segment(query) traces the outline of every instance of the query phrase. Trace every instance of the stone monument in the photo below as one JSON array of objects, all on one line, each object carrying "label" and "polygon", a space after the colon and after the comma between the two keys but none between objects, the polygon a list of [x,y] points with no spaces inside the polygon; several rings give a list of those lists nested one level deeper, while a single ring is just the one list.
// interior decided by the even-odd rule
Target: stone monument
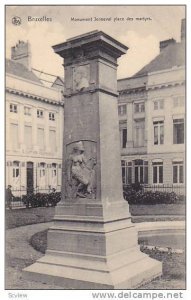
[{"label": "stone monument", "polygon": [[161,275],[162,269],[161,263],[148,257],[140,251],[138,244],[138,237],[130,216],[128,203],[123,199],[121,170],[120,163],[120,150],[117,102],[117,58],[126,53],[127,47],[101,31],[95,31],[68,39],[65,43],[53,46],[55,52],[64,58],[65,78],[64,132],[63,145],[62,201],[56,208],[54,224],[48,231],[48,242],[46,255],[24,270],[25,277],[35,280],[54,283],[68,289],[132,289],[156,277]]}]

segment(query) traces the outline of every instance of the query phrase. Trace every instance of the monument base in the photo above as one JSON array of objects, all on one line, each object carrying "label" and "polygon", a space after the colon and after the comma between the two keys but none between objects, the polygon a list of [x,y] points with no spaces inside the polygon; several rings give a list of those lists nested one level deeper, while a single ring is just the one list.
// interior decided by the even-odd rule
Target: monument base
[{"label": "monument base", "polygon": [[[140,251],[137,242],[138,239],[136,230],[127,211],[128,204],[124,201],[118,202],[110,208],[110,212],[108,215],[103,213],[105,211],[100,202],[86,202],[82,200],[81,202],[60,205],[56,208],[59,215],[55,214],[55,224],[48,230],[48,249],[45,256],[38,260],[32,265],[23,270],[25,278],[36,281],[58,285],[66,289],[132,289],[152,280],[162,274],[162,266],[161,262],[152,259]],[[78,216],[75,214],[78,210]]]},{"label": "monument base", "polygon": [[[134,289],[141,285],[150,281],[154,278],[159,277],[162,271],[161,264],[160,262],[152,259],[143,254],[141,255],[137,253],[128,254],[128,262],[123,261],[123,266],[120,268],[112,269],[108,262],[104,262],[96,261],[92,264],[88,261],[60,257],[48,254],[40,259],[34,264],[24,269],[24,277],[29,280],[57,285],[66,289]],[[119,254],[119,260],[121,260],[121,255]],[[135,261],[130,261],[130,259]]]}]

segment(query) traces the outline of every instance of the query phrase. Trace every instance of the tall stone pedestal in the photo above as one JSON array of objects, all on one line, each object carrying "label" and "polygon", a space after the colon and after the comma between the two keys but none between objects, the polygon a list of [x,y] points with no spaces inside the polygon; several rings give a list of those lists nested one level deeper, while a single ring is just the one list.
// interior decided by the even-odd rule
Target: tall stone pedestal
[{"label": "tall stone pedestal", "polygon": [[123,198],[120,159],[119,129],[117,107],[117,58],[126,52],[128,48],[99,30],[67,40],[65,43],[53,47],[55,52],[64,58],[65,76],[64,136],[63,153],[63,172],[62,176],[63,182],[62,201],[56,208],[56,213],[54,219],[54,225],[48,230],[48,244],[45,256],[32,265],[24,269],[25,277],[38,281],[54,283],[68,289],[129,289],[134,288],[156,277],[161,275],[162,269],[161,263],[148,257],[139,250],[137,233],[131,221],[128,204]]}]

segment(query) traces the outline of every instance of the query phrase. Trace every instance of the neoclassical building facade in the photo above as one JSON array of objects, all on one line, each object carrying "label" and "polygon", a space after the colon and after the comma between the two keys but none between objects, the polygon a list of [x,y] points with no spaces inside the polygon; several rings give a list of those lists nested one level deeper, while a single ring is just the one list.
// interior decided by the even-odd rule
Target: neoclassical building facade
[{"label": "neoclassical building facade", "polygon": [[[118,106],[120,134],[121,138],[122,172],[124,185],[138,182],[146,185],[159,186],[173,187],[174,190],[184,194],[185,182],[185,40],[185,36],[182,31],[181,40],[178,44],[174,39],[172,39],[160,42],[160,54],[152,61],[131,78],[118,80],[118,89],[119,93]],[[185,28],[184,19],[181,26]]]},{"label": "neoclassical building facade", "polygon": [[57,190],[61,190],[62,143],[63,137],[63,103],[61,93],[56,89],[44,86],[35,74],[31,71],[29,44],[21,41],[16,46],[12,48],[12,58],[6,60],[6,185],[11,184],[14,195],[21,195],[32,190],[37,191],[47,191],[53,188]]}]

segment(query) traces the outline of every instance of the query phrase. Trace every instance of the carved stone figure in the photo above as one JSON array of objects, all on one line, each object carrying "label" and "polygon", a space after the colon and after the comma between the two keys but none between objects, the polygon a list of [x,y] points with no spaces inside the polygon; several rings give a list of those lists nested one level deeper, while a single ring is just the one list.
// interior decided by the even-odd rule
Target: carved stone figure
[{"label": "carved stone figure", "polygon": [[74,75],[73,79],[74,89],[77,91],[79,91],[85,88],[89,87],[89,82],[88,80],[89,74],[88,70],[89,72],[88,66],[79,66],[74,69]]},{"label": "carved stone figure", "polygon": [[95,198],[96,187],[95,186],[95,172],[94,168],[96,164],[96,160],[95,158],[91,158],[87,160],[84,153],[84,148],[83,143],[84,142],[80,141],[75,143],[73,150],[69,157],[67,165],[67,184],[68,196],[72,198],[80,197],[81,198]]}]

